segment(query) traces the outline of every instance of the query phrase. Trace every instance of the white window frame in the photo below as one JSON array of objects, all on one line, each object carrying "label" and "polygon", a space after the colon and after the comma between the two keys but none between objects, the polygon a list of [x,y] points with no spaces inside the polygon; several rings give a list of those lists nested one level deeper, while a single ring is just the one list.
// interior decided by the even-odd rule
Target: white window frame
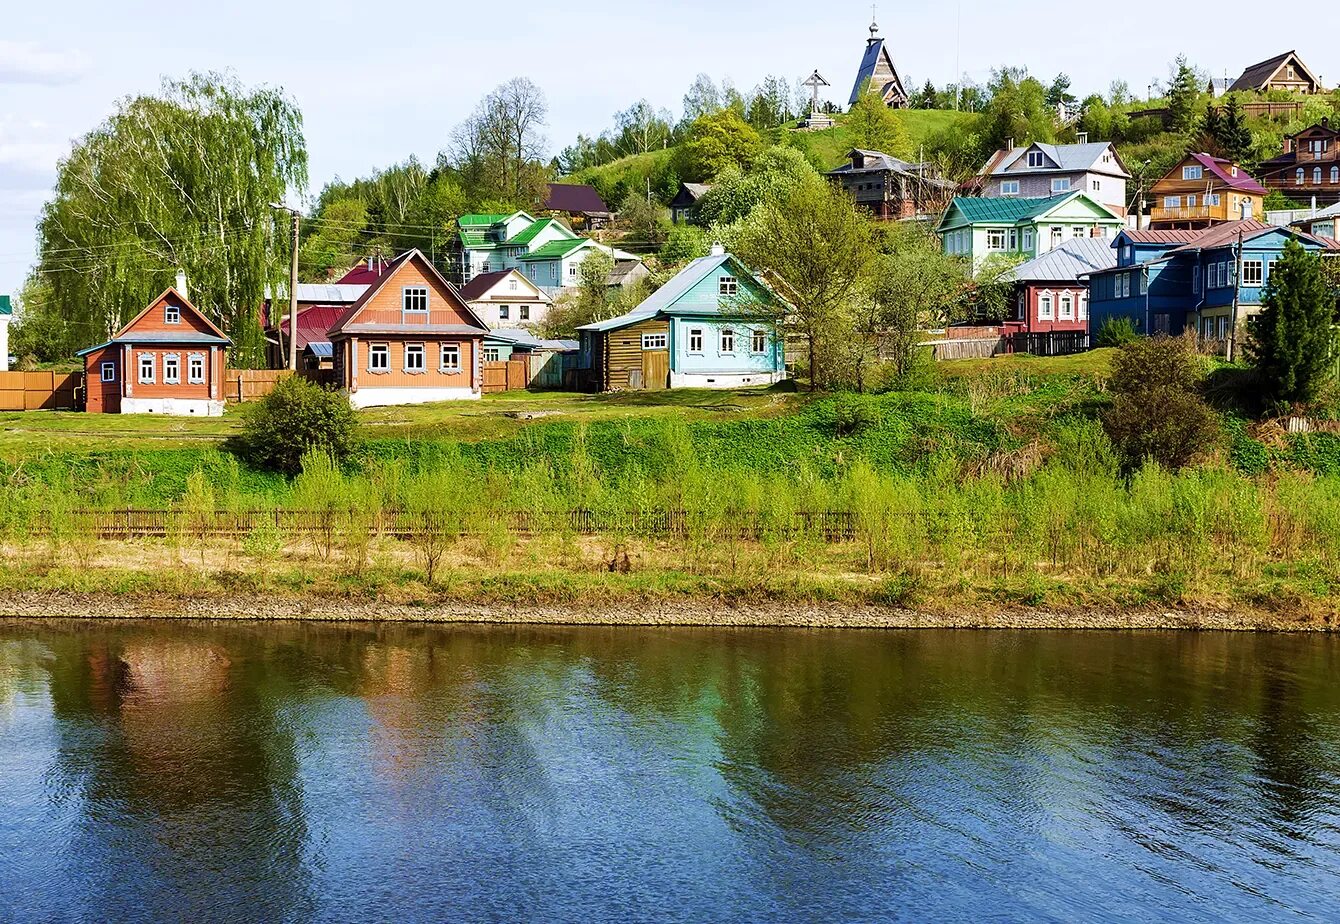
[{"label": "white window frame", "polygon": [[508,291],[518,291],[518,281],[514,278],[509,278],[508,283]]},{"label": "white window frame", "polygon": [[734,297],[738,295],[738,278],[734,276],[721,276],[718,281],[718,287],[719,297]]},{"label": "white window frame", "polygon": [[1295,185],[1300,186],[1305,185],[1306,171],[1304,167],[1297,167],[1295,175]]},{"label": "white window frame", "polygon": [[429,286],[411,285],[402,287],[402,311],[407,314],[427,314],[429,310]]},{"label": "white window frame", "polygon": [[510,306],[502,303],[499,307],[499,320],[508,320],[510,317]]},{"label": "white window frame", "polygon": [[461,352],[459,344],[451,343],[442,343],[440,349],[439,371],[445,373],[459,373],[461,369]]},{"label": "white window frame", "polygon": [[751,333],[751,353],[756,355],[767,353],[767,331],[762,329],[754,329]]},{"label": "white window frame", "polygon": [[1050,291],[1046,291],[1040,294],[1038,304],[1038,321],[1050,321],[1054,319],[1054,299],[1053,295]]},{"label": "white window frame", "polygon": [[575,279],[578,274],[578,264],[574,262],[570,262],[567,266],[567,274],[570,279]]},{"label": "white window frame", "polygon": [[1321,185],[1323,181],[1323,172],[1321,166],[1314,166],[1313,171],[1313,185]]},{"label": "white window frame", "polygon": [[486,363],[491,362],[497,362],[501,361],[501,357],[500,348],[495,346],[485,346],[481,348],[481,360]]},{"label": "white window frame", "polygon": [[100,381],[103,383],[112,383],[116,381],[116,366],[115,362],[106,361],[101,363],[100,372]]},{"label": "white window frame", "polygon": [[138,380],[138,384],[156,384],[156,358],[154,353],[142,353],[137,356]]},{"label": "white window frame", "polygon": [[[404,344],[403,357],[403,368],[406,373],[421,374],[426,372],[426,348],[423,342],[412,343],[408,342]],[[417,363],[412,364],[411,357],[417,357]]]},{"label": "white window frame", "polygon": [[1330,169],[1330,184],[1340,184],[1340,166],[1332,166]]},{"label": "white window frame", "polygon": [[1067,321],[1074,320],[1074,299],[1072,293],[1065,292],[1060,295],[1058,319]]},{"label": "white window frame", "polygon": [[1245,258],[1242,262],[1242,286],[1248,288],[1259,288],[1263,286],[1265,274],[1265,261],[1260,258]]},{"label": "white window frame", "polygon": [[168,353],[163,356],[163,383],[166,385],[177,385],[181,383],[181,370],[180,355],[176,353]]},{"label": "white window frame", "polygon": [[1184,165],[1182,169],[1182,180],[1197,181],[1203,179],[1203,168],[1199,165]]},{"label": "white window frame", "polygon": [[203,384],[205,381],[205,356],[201,353],[190,353],[187,358],[187,363],[188,383],[193,384]]},{"label": "white window frame", "polygon": [[692,354],[702,354],[704,351],[704,332],[702,328],[690,328],[688,332],[688,352]]},{"label": "white window frame", "polygon": [[1188,194],[1186,198],[1186,204],[1187,208],[1191,209],[1195,208],[1197,203],[1197,199],[1196,195],[1192,194]]},{"label": "white window frame", "polygon": [[1053,249],[1060,246],[1064,239],[1064,227],[1060,226],[1050,226],[1050,242]]},{"label": "white window frame", "polygon": [[668,333],[642,333],[642,350],[664,350],[668,348]]},{"label": "white window frame", "polygon": [[1028,252],[1031,252],[1034,248],[1034,228],[1025,228],[1023,232],[1023,249]]},{"label": "white window frame", "polygon": [[1217,207],[1221,205],[1221,195],[1218,193],[1209,193],[1204,198],[1204,204],[1209,207]]},{"label": "white window frame", "polygon": [[1018,196],[1020,193],[1020,180],[1005,180],[1001,182],[1000,192],[1002,197]]},{"label": "white window frame", "polygon": [[1088,293],[1082,291],[1079,295],[1077,306],[1078,310],[1078,320],[1083,321],[1087,321],[1089,317],[1088,302],[1089,300]]},{"label": "white window frame", "polygon": [[368,364],[367,371],[371,373],[390,373],[389,354],[389,343],[369,343],[368,352]]},{"label": "white window frame", "polygon": [[1087,228],[1083,226],[1072,226],[1071,230],[1072,238],[1081,239],[1087,236]]},{"label": "white window frame", "polygon": [[1179,196],[1165,196],[1163,202],[1163,207],[1166,209],[1180,209],[1182,201],[1180,194]]},{"label": "white window frame", "polygon": [[728,327],[720,329],[719,336],[719,352],[723,354],[735,354],[735,332],[733,328]]},{"label": "white window frame", "polygon": [[1018,229],[1010,228],[1008,236],[1008,250],[1015,253],[1018,249],[1019,238]]},{"label": "white window frame", "polygon": [[1065,177],[1056,177],[1051,180],[1051,190],[1053,194],[1065,193],[1071,191],[1071,182],[1069,178]]},{"label": "white window frame", "polygon": [[1030,150],[1027,154],[1027,166],[1030,168],[1041,168],[1045,167],[1045,157],[1041,151]]},{"label": "white window frame", "polygon": [[1101,181],[1097,179],[1091,179],[1091,190],[1095,192],[1101,191]]},{"label": "white window frame", "polygon": [[181,313],[180,306],[168,302],[164,307],[164,324],[181,324]]},{"label": "white window frame", "polygon": [[1007,238],[1006,229],[1000,228],[987,229],[987,250],[992,251],[1004,251],[1006,248],[1006,242]]}]

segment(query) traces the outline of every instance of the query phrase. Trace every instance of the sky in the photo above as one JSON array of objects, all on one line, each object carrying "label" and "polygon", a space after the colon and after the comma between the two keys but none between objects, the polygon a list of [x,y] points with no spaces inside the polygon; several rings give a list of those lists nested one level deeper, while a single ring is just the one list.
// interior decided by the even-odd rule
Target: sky
[{"label": "sky", "polygon": [[[350,179],[415,155],[430,164],[481,96],[512,76],[528,76],[544,90],[549,107],[547,138],[554,154],[580,133],[596,135],[612,123],[612,114],[643,97],[678,116],[684,92],[700,71],[747,91],[769,73],[800,79],[816,68],[832,85],[826,97],[845,105],[867,37],[872,8],[860,2],[688,0],[569,0],[554,5],[402,1],[394,4],[237,0],[208,4],[135,0],[47,0],[10,5],[0,19],[0,293],[16,292],[34,261],[36,221],[53,185],[58,163],[76,140],[111,115],[120,99],[157,90],[164,77],[179,78],[193,71],[229,71],[245,85],[281,86],[303,110],[312,196],[332,177]],[[946,84],[961,72],[982,83],[1002,65],[1024,66],[1041,79],[1066,72],[1080,97],[1123,79],[1141,95],[1150,81],[1167,79],[1169,62],[1180,52],[1211,74],[1236,76],[1245,66],[1288,50],[1290,41],[1327,86],[1340,77],[1340,6],[1313,5],[1307,30],[1236,32],[1233,42],[1207,24],[1203,5],[1129,0],[1106,11],[1058,0],[1019,3],[943,0],[937,3],[880,3],[875,15],[905,82]],[[1225,20],[1260,20],[1260,3],[1220,0],[1215,9]]]}]

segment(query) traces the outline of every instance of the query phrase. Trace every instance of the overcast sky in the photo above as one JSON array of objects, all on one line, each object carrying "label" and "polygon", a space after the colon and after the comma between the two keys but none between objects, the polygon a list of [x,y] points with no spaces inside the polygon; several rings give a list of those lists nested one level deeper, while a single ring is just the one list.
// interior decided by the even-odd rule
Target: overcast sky
[{"label": "overcast sky", "polygon": [[[595,135],[610,124],[612,113],[643,97],[678,114],[684,91],[697,73],[730,78],[744,91],[771,72],[795,81],[817,67],[832,84],[829,97],[845,104],[863,48],[871,15],[869,4],[779,0],[746,4],[727,0],[569,0],[563,3],[357,3],[329,0],[316,4],[236,0],[205,5],[129,0],[49,1],[7,4],[0,33],[0,293],[16,291],[34,259],[36,219],[70,143],[108,117],[120,97],[154,91],[163,76],[180,77],[193,70],[231,70],[245,84],[280,85],[295,99],[304,114],[313,194],[332,177],[352,178],[413,154],[430,163],[480,96],[510,76],[528,76],[543,88],[550,107],[547,135],[554,153],[581,132]],[[1297,40],[1302,58],[1330,85],[1340,74],[1340,6],[1313,4],[1306,29],[1235,31],[1232,42],[1206,19],[1204,5],[1128,0],[1084,22],[1088,7],[1058,0],[1036,0],[1029,4],[944,0],[938,3],[881,3],[877,18],[905,81],[950,83],[959,69],[981,83],[995,66],[1020,64],[1046,80],[1061,71],[1071,75],[1077,95],[1104,91],[1119,77],[1141,94],[1179,52],[1216,76],[1275,55]],[[1260,4],[1221,0],[1215,11],[1226,20],[1260,20]]]}]

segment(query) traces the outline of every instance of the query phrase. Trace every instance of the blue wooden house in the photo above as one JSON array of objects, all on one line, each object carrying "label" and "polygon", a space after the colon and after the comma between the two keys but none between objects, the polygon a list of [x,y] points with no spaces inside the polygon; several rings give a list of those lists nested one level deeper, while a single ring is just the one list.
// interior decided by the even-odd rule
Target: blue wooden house
[{"label": "blue wooden house", "polygon": [[1204,340],[1223,342],[1232,338],[1235,316],[1239,326],[1259,311],[1273,265],[1280,259],[1287,240],[1297,240],[1306,250],[1335,252],[1335,241],[1254,220],[1237,220],[1201,230],[1123,230],[1112,243],[1117,253],[1117,266],[1090,274],[1090,332],[1096,334],[1109,318],[1129,318],[1139,333],[1179,335],[1190,328]]},{"label": "blue wooden house", "polygon": [[586,387],[601,391],[690,387],[727,388],[776,383],[785,377],[784,346],[779,331],[780,301],[740,261],[717,245],[709,256],[696,259],[628,314],[578,328],[580,342],[578,366]]}]

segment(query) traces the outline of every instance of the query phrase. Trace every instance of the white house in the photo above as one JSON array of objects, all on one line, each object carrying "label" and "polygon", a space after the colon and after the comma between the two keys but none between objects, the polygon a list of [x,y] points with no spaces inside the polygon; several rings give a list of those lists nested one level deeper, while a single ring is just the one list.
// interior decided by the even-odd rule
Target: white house
[{"label": "white house", "polygon": [[553,302],[544,291],[517,269],[508,269],[475,275],[460,291],[462,297],[478,317],[491,329],[527,328],[543,322]]},{"label": "white house", "polygon": [[477,275],[515,268],[547,294],[552,295],[579,283],[579,265],[592,253],[598,251],[612,256],[616,261],[641,261],[637,256],[580,236],[555,218],[536,219],[525,212],[519,211],[509,215],[493,214],[468,214],[458,218],[458,235],[453,245],[458,268],[458,283],[466,285]]}]

